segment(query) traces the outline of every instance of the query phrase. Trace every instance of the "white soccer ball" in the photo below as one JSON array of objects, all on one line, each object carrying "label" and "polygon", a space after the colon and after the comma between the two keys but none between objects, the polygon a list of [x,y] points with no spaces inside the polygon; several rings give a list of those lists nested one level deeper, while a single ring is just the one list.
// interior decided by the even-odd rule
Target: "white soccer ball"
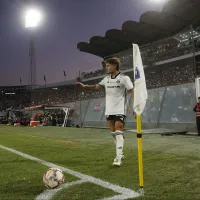
[{"label": "white soccer ball", "polygon": [[65,180],[64,174],[60,169],[56,168],[51,168],[44,174],[43,178],[43,181],[46,187],[50,189],[54,189],[58,187],[59,186],[64,183],[64,178]]}]

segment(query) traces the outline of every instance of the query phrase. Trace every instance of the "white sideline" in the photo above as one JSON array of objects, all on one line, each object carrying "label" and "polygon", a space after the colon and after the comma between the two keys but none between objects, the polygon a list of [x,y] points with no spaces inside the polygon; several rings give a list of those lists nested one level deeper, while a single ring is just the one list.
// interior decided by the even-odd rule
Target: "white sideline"
[{"label": "white sideline", "polygon": [[[49,162],[47,162],[38,158],[28,155],[13,149],[0,145],[0,148],[11,152],[21,156],[30,160],[35,161],[46,166],[54,168],[58,168],[67,173],[77,177],[81,179],[79,183],[77,182],[79,181],[71,182],[74,184],[79,184],[83,182],[90,182],[108,189],[110,189],[120,194],[109,198],[104,198],[100,200],[125,200],[130,198],[139,197],[140,195],[140,194],[132,190],[127,188],[121,187],[118,185],[112,184],[108,182],[101,180],[97,178],[80,173],[61,166],[59,166]],[[45,200],[50,200],[52,196],[52,195],[48,196],[47,195]],[[71,186],[68,182],[65,186],[67,187]],[[55,189],[56,192],[60,191],[59,189]],[[55,190],[45,190],[47,191],[53,191]],[[38,200],[39,200],[38,197],[35,199]],[[51,192],[48,194],[53,194]],[[43,195],[45,191],[42,193]],[[53,195],[55,194],[54,192]]]}]

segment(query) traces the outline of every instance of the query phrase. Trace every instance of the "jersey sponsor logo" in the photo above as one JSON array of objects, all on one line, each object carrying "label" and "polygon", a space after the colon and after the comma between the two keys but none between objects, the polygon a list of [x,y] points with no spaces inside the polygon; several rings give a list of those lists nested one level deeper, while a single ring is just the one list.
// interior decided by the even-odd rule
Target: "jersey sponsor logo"
[{"label": "jersey sponsor logo", "polygon": [[107,86],[107,88],[120,88],[120,86]]}]

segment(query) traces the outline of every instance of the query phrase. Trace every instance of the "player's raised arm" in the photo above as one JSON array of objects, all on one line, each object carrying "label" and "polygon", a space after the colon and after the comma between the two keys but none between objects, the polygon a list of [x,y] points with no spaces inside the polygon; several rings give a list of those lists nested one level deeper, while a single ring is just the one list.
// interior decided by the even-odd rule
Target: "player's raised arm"
[{"label": "player's raised arm", "polygon": [[86,90],[97,90],[101,88],[102,87],[98,84],[92,85],[84,85],[83,83],[79,82],[78,82],[74,85],[77,85],[75,86],[83,89]]},{"label": "player's raised arm", "polygon": [[78,82],[74,85],[77,85],[75,86],[81,88],[85,90],[94,90],[92,91],[98,90],[102,87],[101,86],[105,87],[105,78],[98,83],[99,84],[91,85],[84,85],[83,83],[79,82]]}]

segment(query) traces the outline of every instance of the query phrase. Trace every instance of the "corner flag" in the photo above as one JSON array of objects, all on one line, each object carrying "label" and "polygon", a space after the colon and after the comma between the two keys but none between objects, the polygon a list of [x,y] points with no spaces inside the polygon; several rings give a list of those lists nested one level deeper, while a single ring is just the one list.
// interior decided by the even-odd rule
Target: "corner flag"
[{"label": "corner flag", "polygon": [[143,165],[142,146],[142,138],[141,119],[141,115],[145,107],[147,99],[147,93],[146,84],[143,66],[140,52],[139,48],[137,44],[133,44],[133,62],[134,82],[134,100],[133,105],[134,103],[133,109],[134,111],[137,115],[137,128],[138,148],[138,159],[139,173],[139,177],[140,193],[142,197],[144,195],[144,191],[143,186],[144,188],[143,171]]},{"label": "corner flag", "polygon": [[134,108],[133,108],[136,114],[141,115],[145,107],[147,99],[147,91],[145,78],[143,66],[142,62],[141,55],[139,48],[137,44],[133,44],[133,63],[134,79],[135,77],[134,83],[135,87],[134,88]]}]

